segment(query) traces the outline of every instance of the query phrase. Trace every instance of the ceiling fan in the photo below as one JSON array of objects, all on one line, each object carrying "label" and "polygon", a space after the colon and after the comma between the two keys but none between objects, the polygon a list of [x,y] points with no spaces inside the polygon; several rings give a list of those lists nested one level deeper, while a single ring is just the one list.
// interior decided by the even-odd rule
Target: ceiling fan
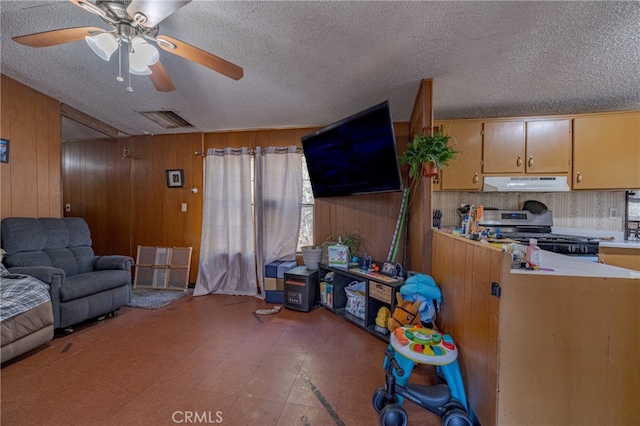
[{"label": "ceiling fan", "polygon": [[[148,41],[152,41],[163,50],[197,63],[236,80],[243,78],[243,69],[228,61],[177,39],[164,35],[158,35],[160,22],[192,0],[96,0],[94,4],[88,0],[68,0],[73,4],[99,16],[111,26],[110,30],[94,27],[78,27],[55,30],[14,37],[14,41],[27,46],[39,48],[79,41],[85,39],[94,52],[107,62],[117,49],[121,60],[121,48],[125,46],[129,61],[129,75],[148,75],[157,91],[168,92],[175,90],[175,86],[159,59],[158,50]],[[118,81],[124,81],[119,70]],[[130,82],[126,89],[132,92]]]}]

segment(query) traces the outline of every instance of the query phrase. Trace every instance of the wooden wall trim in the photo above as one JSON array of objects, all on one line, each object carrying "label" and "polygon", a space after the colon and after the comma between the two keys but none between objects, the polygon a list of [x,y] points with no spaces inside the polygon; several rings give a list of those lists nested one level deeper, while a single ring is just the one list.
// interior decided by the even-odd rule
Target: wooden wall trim
[{"label": "wooden wall trim", "polygon": [[[432,238],[431,234],[432,220],[432,178],[421,178],[422,182],[418,188],[419,194],[413,194],[409,212],[408,239],[408,263],[409,269],[427,274],[431,272],[431,256]],[[417,134],[422,134],[424,128],[431,128],[433,121],[433,109],[432,105],[433,85],[432,79],[423,79],[420,84],[411,115],[409,134],[410,139]]]},{"label": "wooden wall trim", "polygon": [[60,111],[61,115],[88,127],[111,138],[117,138],[122,135],[119,130],[93,117],[66,104],[61,104],[61,109]]}]

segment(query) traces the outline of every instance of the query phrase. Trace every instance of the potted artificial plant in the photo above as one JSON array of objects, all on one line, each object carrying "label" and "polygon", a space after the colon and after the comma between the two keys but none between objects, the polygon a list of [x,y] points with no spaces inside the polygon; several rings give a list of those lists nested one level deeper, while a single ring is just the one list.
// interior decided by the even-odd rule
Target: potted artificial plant
[{"label": "potted artificial plant", "polygon": [[427,132],[421,135],[415,135],[412,142],[408,144],[406,149],[400,158],[401,163],[409,165],[409,176],[412,180],[418,178],[421,173],[425,176],[433,176],[437,175],[439,170],[446,166],[451,159],[454,159],[458,152],[449,145],[450,136],[445,134],[440,130],[436,130],[432,135]]}]

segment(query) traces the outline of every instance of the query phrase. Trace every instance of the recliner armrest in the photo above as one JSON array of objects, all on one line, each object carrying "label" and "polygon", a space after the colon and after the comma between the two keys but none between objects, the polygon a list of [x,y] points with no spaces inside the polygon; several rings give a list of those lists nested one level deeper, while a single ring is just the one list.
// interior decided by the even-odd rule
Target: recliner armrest
[{"label": "recliner armrest", "polygon": [[114,270],[112,269],[129,270],[130,272],[133,262],[133,258],[129,256],[117,255],[109,255],[105,256],[96,256],[93,263],[94,270]]},{"label": "recliner armrest", "polygon": [[38,279],[51,286],[57,285],[59,287],[61,283],[65,281],[66,276],[65,272],[61,269],[53,267],[43,266],[31,266],[29,267],[11,267],[7,269],[13,274],[20,274],[29,275]]}]

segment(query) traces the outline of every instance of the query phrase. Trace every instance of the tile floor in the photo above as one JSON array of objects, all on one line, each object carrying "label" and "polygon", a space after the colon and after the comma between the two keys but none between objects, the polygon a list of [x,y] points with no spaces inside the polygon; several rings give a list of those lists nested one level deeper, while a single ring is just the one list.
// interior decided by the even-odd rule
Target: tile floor
[{"label": "tile floor", "polygon": [[[172,425],[179,424],[280,425],[322,426],[327,425],[377,425],[378,417],[370,402],[374,390],[384,384],[383,360],[384,342],[323,308],[304,313],[283,309],[278,314],[258,316],[253,312],[271,306],[256,298],[215,295],[187,297],[158,310],[123,307],[119,316],[77,327],[73,334],[56,338],[43,348],[6,363],[0,371],[1,425]],[[406,401],[410,425],[441,425],[438,417]],[[410,381],[421,383],[440,381],[431,366],[417,366]]]}]

